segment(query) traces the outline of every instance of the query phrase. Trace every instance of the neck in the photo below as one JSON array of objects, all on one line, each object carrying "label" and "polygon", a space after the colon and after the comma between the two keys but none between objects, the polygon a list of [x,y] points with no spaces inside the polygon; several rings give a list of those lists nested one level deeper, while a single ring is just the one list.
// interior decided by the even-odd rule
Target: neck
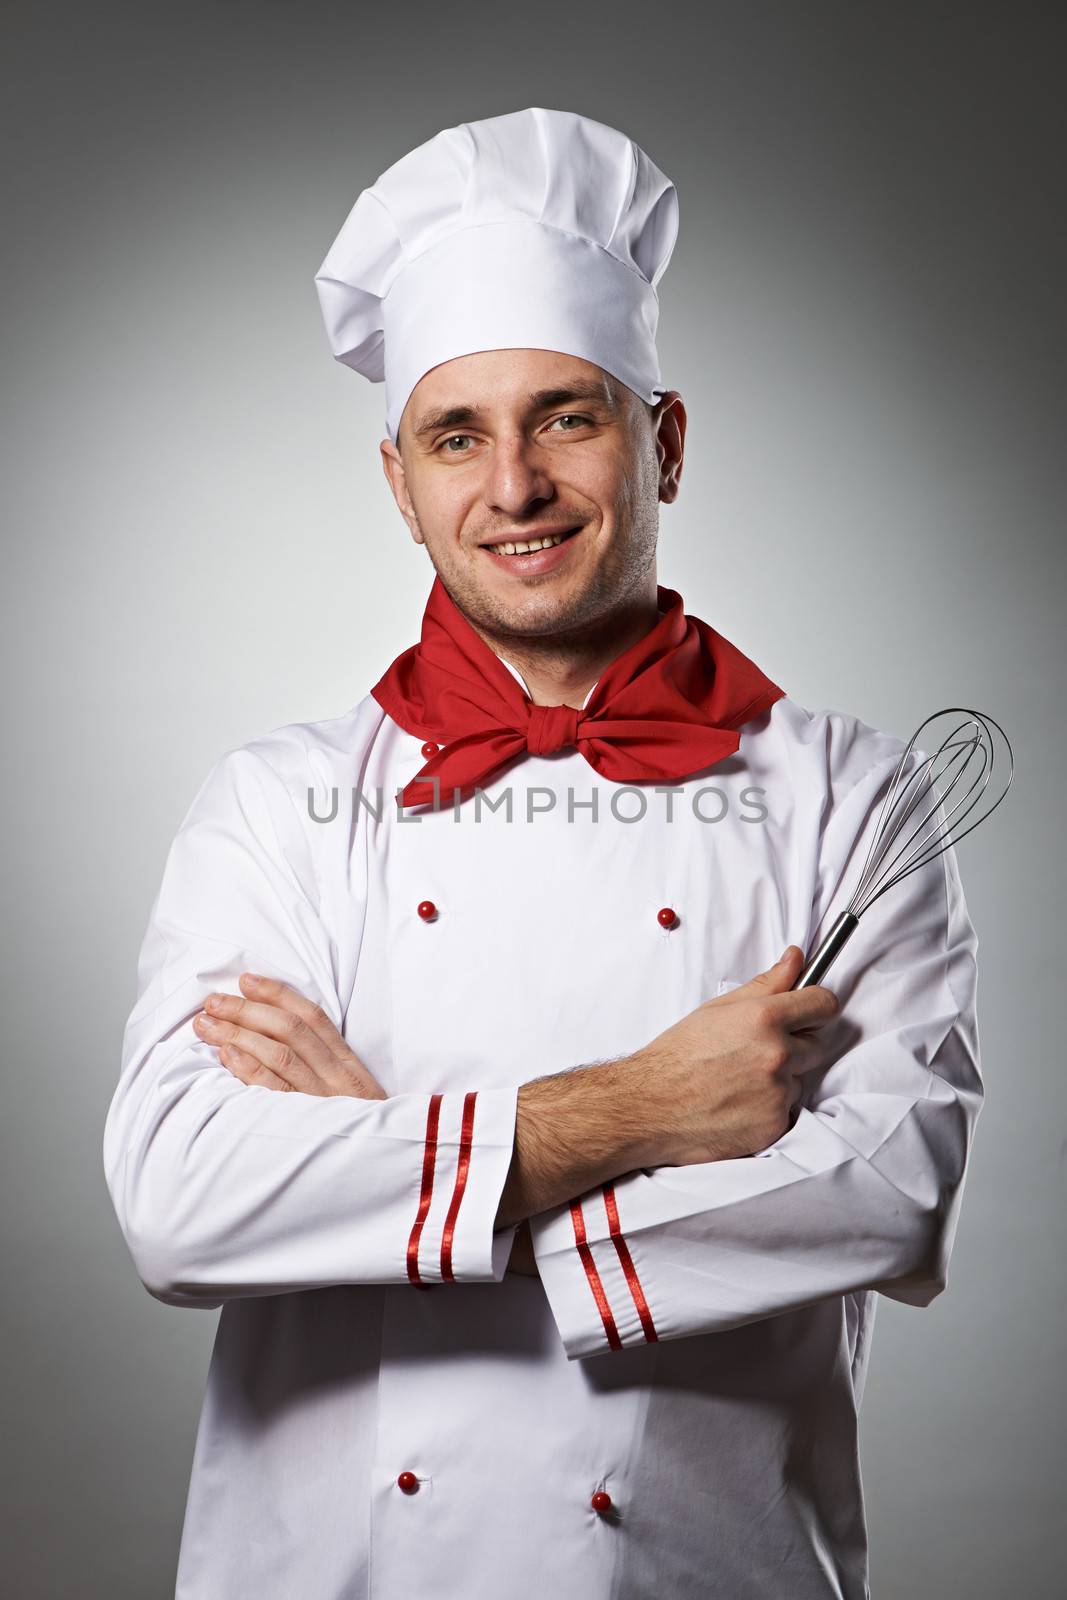
[{"label": "neck", "polygon": [[531,640],[530,636],[495,633],[475,628],[486,644],[518,670],[526,682],[533,705],[566,705],[580,710],[593,684],[616,658],[651,631],[659,619],[655,580],[650,591],[629,597],[604,619],[578,629]]}]

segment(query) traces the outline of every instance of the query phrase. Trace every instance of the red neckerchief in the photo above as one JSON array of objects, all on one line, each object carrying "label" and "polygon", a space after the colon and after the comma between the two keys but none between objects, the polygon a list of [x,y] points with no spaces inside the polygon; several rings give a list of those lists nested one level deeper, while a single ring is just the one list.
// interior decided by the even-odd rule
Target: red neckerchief
[{"label": "red neckerchief", "polygon": [[698,618],[685,614],[680,593],[658,585],[659,622],[603,670],[584,708],[535,705],[506,666],[457,608],[437,575],[424,612],[420,642],[399,654],[370,693],[406,732],[441,746],[402,790],[401,805],[446,804],[486,780],[515,757],[576,747],[596,771],[613,782],[676,781],[718,763],[739,748],[739,729],[786,693],[728,640]]}]

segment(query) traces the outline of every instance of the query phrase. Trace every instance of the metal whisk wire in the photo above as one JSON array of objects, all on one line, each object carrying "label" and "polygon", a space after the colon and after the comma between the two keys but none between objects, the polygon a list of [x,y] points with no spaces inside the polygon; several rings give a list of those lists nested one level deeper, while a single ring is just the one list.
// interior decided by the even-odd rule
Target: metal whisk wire
[{"label": "metal whisk wire", "polygon": [[[882,805],[861,876],[851,900],[793,987],[797,989],[819,983],[858,923],[859,917],[886,891],[954,845],[994,811],[1008,792],[1014,773],[1014,754],[1006,733],[992,717],[968,708],[948,707],[931,715],[918,727],[903,752]],[[1006,783],[994,802],[961,831],[953,819],[963,806],[960,823],[967,818],[984,797],[995,767],[995,748],[989,724],[1001,734],[1008,752],[1009,769]],[[932,755],[919,762],[903,784],[903,776],[923,729],[940,717],[959,713],[968,720],[955,727]],[[947,811],[947,803],[972,766],[977,768],[969,787]],[[890,858],[890,853],[917,808],[920,813],[918,824]],[[915,842],[929,823],[929,831]],[[904,805],[912,784],[915,790]]]}]

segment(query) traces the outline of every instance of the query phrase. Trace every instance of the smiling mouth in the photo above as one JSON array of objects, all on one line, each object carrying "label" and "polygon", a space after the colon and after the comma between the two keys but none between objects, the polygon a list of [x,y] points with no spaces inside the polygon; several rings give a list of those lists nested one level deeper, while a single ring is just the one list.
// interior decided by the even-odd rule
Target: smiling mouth
[{"label": "smiling mouth", "polygon": [[507,541],[484,546],[489,553],[501,556],[521,556],[535,554],[542,550],[556,547],[572,538],[581,530],[579,526],[562,533],[526,542],[513,542]]}]

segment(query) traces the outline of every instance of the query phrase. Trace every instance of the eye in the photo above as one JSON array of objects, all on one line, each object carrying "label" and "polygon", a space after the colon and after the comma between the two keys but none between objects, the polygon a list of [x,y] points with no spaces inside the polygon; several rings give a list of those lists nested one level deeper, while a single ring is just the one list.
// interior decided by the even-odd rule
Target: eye
[{"label": "eye", "polygon": [[[449,446],[456,440],[470,440],[471,436],[458,434],[449,436],[439,442],[438,449]],[[457,450],[445,449],[444,453],[460,454],[469,452],[462,450]]]},{"label": "eye", "polygon": [[[579,427],[588,424],[591,419],[577,414],[564,414],[554,419],[552,426],[557,422],[571,422],[576,423]],[[566,428],[561,431],[569,432],[574,430],[570,428]]]}]

